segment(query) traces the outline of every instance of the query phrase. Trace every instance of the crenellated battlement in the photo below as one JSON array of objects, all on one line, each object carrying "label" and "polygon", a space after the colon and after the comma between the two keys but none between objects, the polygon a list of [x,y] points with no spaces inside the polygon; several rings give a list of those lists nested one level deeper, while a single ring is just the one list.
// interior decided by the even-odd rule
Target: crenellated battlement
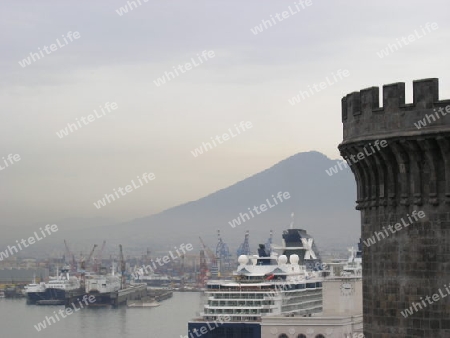
[{"label": "crenellated battlement", "polygon": [[[382,107],[379,102],[379,87],[372,87],[348,94],[342,101],[342,117],[345,137],[339,147],[340,152],[354,174],[357,185],[357,209],[361,211],[361,227],[363,243],[363,296],[364,336],[369,337],[409,337],[413,338],[450,337],[450,297],[420,309],[406,318],[400,310],[437,292],[450,278],[450,100],[439,101],[437,78],[413,81],[413,103],[405,104],[405,83],[395,83],[383,86]],[[414,223],[409,217],[420,212],[425,216]]]},{"label": "crenellated battlement", "polygon": [[[367,137],[371,134],[384,134],[392,132],[397,133],[401,132],[414,131],[420,132],[415,125],[419,120],[425,119],[427,115],[435,113],[438,108],[445,108],[450,105],[450,100],[439,101],[439,85],[437,77],[427,79],[417,80],[413,82],[413,103],[405,104],[405,83],[401,82],[389,84],[383,86],[383,103],[380,107],[379,98],[379,87],[369,87],[358,92],[354,92],[347,95],[342,99],[342,121],[344,125],[344,141],[362,136]],[[440,126],[450,124],[450,107],[449,111],[440,115],[436,122],[429,125],[427,129],[437,128]]]}]

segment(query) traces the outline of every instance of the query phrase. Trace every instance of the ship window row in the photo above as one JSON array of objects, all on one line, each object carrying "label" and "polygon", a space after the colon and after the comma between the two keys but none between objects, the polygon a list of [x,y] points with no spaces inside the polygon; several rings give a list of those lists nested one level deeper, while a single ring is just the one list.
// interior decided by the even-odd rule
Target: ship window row
[{"label": "ship window row", "polygon": [[236,291],[240,292],[255,291],[265,291],[268,289],[282,288],[287,289],[303,289],[308,288],[306,289],[322,288],[322,282],[315,282],[292,284],[285,282],[288,284],[273,284],[269,286],[255,287],[236,286],[234,287],[224,286],[220,287],[219,285],[208,285],[207,287],[208,291]]},{"label": "ship window row", "polygon": [[233,287],[223,287],[216,289],[207,288],[206,292],[210,293],[223,292],[233,293],[233,292],[237,293],[246,292],[264,292],[268,290],[273,288],[273,286],[271,285],[256,287],[258,286],[248,286],[242,285],[242,287],[237,287],[239,286]]},{"label": "ship window row", "polygon": [[315,289],[321,289],[322,287],[322,283],[320,282],[313,282],[315,283],[297,284],[291,284],[273,285],[270,289],[270,290],[289,291],[296,290]]},{"label": "ship window row", "polygon": [[208,301],[208,305],[213,306],[253,306],[270,305],[274,305],[274,301],[272,300],[265,300],[261,301],[219,301]]},{"label": "ship window row", "polygon": [[262,289],[269,288],[271,287],[267,285],[261,286],[248,286],[244,283],[243,282],[240,286],[236,286],[218,285],[207,285],[206,289],[209,291],[218,291],[222,290],[231,291],[238,291],[238,292],[244,289],[248,291],[259,291]]},{"label": "ship window row", "polygon": [[290,290],[303,289],[311,289],[322,288],[322,282],[312,282],[314,283],[309,283],[303,284],[305,283],[297,284],[290,284],[278,285],[274,285],[274,289]]},{"label": "ship window row", "polygon": [[[230,321],[238,322],[247,321],[260,321],[260,317],[254,316],[232,316],[234,317],[230,317]],[[204,320],[211,321],[217,320],[220,319],[216,316],[208,316],[204,318],[206,319]],[[230,338],[235,338],[239,336],[237,336],[230,336]],[[250,336],[242,336],[246,338]],[[218,329],[217,327],[216,331]]]},{"label": "ship window row", "polygon": [[[205,314],[209,314],[209,315],[213,314],[222,315],[220,314],[235,315],[249,314],[256,315],[261,314],[261,313],[260,309],[205,309]],[[265,309],[263,310],[267,310],[269,309]]]},{"label": "ship window row", "polygon": [[286,284],[274,284],[273,287],[276,288],[283,288],[283,287],[287,289],[300,289],[309,288],[307,289],[321,288],[322,286],[322,282],[318,282],[300,283],[296,284],[288,282],[287,280]]},{"label": "ship window row", "polygon": [[[277,307],[274,305],[266,305],[262,306],[243,306],[236,309],[242,310],[245,309],[245,310],[264,309],[274,309]],[[208,305],[204,307],[205,312],[206,311],[214,311],[223,309],[224,310],[233,310],[237,308],[235,307],[224,307],[208,306]]]},{"label": "ship window row", "polygon": [[258,290],[258,293],[245,293],[247,292],[239,293],[215,293],[217,292],[212,293],[208,293],[208,297],[213,297],[216,299],[264,299],[265,295],[276,292],[283,291],[289,292],[289,291],[309,289],[319,289],[323,287],[321,282],[316,283],[300,284],[293,285],[275,286],[271,288],[264,290]]},{"label": "ship window row", "polygon": [[247,293],[249,294],[241,293],[232,294],[224,293],[215,293],[210,295],[217,299],[264,299],[264,295],[267,293]]},{"label": "ship window row", "polygon": [[218,309],[205,308],[204,310],[203,317],[210,315],[221,315],[225,314],[230,315],[254,314],[256,315],[263,314],[267,314],[272,312],[271,309],[263,308],[265,309],[256,308],[258,309],[235,309],[237,308],[230,309],[226,309],[222,308]]}]

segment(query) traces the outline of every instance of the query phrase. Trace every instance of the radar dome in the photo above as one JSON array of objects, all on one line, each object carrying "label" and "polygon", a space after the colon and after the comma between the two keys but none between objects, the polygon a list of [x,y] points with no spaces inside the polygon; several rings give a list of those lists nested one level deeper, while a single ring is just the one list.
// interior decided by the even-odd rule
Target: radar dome
[{"label": "radar dome", "polygon": [[278,261],[279,265],[286,264],[288,259],[287,260],[287,256],[285,255],[281,255],[280,257],[279,255]]},{"label": "radar dome", "polygon": [[249,260],[247,256],[245,255],[240,255],[238,258],[238,260],[239,264],[243,265],[247,264]]},{"label": "radar dome", "polygon": [[299,260],[299,256],[296,254],[292,254],[289,259],[291,264],[298,264]]}]

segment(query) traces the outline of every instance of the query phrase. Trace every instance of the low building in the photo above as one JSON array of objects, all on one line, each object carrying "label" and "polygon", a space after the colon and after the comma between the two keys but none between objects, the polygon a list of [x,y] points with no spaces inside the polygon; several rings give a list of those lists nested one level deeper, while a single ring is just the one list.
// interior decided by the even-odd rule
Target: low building
[{"label": "low building", "polygon": [[362,293],[362,276],[352,277],[331,277],[326,279],[323,283],[323,313],[307,317],[287,317],[285,316],[263,317],[261,324],[261,338],[268,338],[359,338],[363,337]]}]

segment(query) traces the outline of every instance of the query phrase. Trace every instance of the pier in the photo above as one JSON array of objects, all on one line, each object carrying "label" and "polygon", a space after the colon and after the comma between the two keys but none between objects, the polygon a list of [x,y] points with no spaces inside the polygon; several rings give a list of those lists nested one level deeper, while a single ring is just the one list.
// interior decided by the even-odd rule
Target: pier
[{"label": "pier", "polygon": [[[95,302],[88,306],[108,306],[117,307],[122,305],[126,305],[128,300],[139,300],[147,296],[147,286],[144,284],[140,284],[138,285],[134,285],[114,292],[106,293],[93,293],[89,296],[95,296]],[[83,289],[78,289],[66,293],[66,298],[64,303],[66,307],[70,307],[81,299],[86,295],[89,295]]]}]

